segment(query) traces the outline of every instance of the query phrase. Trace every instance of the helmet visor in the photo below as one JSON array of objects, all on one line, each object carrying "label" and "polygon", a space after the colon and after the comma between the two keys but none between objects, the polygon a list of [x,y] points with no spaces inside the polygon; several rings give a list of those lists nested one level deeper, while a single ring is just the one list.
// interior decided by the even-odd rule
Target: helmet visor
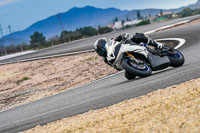
[{"label": "helmet visor", "polygon": [[106,51],[105,44],[102,44],[101,47],[97,48],[96,51],[98,54],[99,55],[105,57],[106,55]]}]

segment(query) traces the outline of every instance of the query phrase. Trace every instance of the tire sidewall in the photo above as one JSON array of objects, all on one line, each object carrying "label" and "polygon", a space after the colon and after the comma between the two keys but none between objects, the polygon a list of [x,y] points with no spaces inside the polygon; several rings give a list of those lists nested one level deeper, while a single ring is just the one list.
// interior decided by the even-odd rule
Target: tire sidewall
[{"label": "tire sidewall", "polygon": [[136,78],[136,76],[128,73],[126,70],[124,74],[125,76],[128,80],[132,80]]},{"label": "tire sidewall", "polygon": [[175,67],[179,67],[183,65],[185,61],[183,54],[179,51],[177,50],[175,50],[177,54],[178,53],[181,57],[180,59],[172,57],[173,56],[168,56],[168,57],[170,61],[170,66]]}]

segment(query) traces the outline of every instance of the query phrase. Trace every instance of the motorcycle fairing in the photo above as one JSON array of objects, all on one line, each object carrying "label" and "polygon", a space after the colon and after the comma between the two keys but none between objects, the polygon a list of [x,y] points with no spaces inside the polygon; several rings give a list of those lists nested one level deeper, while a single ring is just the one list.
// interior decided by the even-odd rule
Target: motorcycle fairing
[{"label": "motorcycle fairing", "polygon": [[161,57],[156,55],[154,55],[149,52],[147,58],[149,61],[151,65],[153,71],[155,71],[167,68],[170,64],[170,61],[168,57],[166,56]]},{"label": "motorcycle fairing", "polygon": [[149,53],[146,48],[138,45],[122,44],[124,45],[119,44],[119,48],[118,46],[117,49],[114,51],[116,51],[116,55],[115,56],[117,57],[114,62],[113,65],[114,66],[115,66],[119,69],[123,69],[120,64],[122,59],[125,52],[134,52],[142,55],[147,58],[148,57],[148,53]]}]

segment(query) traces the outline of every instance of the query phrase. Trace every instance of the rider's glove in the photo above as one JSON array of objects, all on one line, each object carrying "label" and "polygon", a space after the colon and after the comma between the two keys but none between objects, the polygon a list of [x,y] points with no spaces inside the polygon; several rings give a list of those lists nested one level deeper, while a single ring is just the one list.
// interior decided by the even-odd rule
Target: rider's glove
[{"label": "rider's glove", "polygon": [[162,43],[158,42],[156,42],[157,46],[158,49],[162,49],[164,45]]},{"label": "rider's glove", "polygon": [[123,33],[121,34],[115,38],[116,39],[114,40],[119,42],[127,40],[130,36],[130,34],[128,33]]},{"label": "rider's glove", "polygon": [[130,34],[128,33],[122,33],[121,35],[123,40],[127,40],[126,39],[130,38]]}]

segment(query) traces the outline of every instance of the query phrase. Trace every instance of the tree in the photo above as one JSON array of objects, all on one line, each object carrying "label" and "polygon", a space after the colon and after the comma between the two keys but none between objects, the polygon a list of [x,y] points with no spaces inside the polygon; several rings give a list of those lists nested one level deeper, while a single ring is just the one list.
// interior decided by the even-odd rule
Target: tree
[{"label": "tree", "polygon": [[160,10],[160,15],[163,16],[163,10]]},{"label": "tree", "polygon": [[30,41],[30,48],[36,49],[37,48],[45,47],[46,43],[46,37],[42,34],[44,33],[35,32],[34,34],[30,36],[31,40]]},{"label": "tree", "polygon": [[12,54],[18,52],[20,52],[20,47],[19,47],[16,45],[12,45],[14,44],[6,46],[6,50],[7,54]]},{"label": "tree", "polygon": [[152,16],[149,12],[149,17],[153,17]]},{"label": "tree", "polygon": [[195,15],[199,13],[199,9],[197,8],[193,10],[194,15]]},{"label": "tree", "polygon": [[20,44],[19,44],[21,48],[20,49],[22,48],[24,51],[28,50],[30,46],[26,43],[22,43]]},{"label": "tree", "polygon": [[98,33],[101,34],[107,33],[113,31],[113,29],[108,27],[103,27],[99,26],[98,29]]},{"label": "tree", "polygon": [[200,14],[200,8],[197,8],[193,10],[193,14],[196,15],[196,14]]},{"label": "tree", "polygon": [[72,41],[72,35],[73,37],[72,32],[73,31],[62,31],[61,34],[60,38],[62,42],[68,42]]},{"label": "tree", "polygon": [[3,56],[4,55],[3,46],[0,46],[0,56]]},{"label": "tree", "polygon": [[124,25],[125,21],[126,20],[122,20],[122,25]]},{"label": "tree", "polygon": [[[5,47],[5,49],[2,50],[4,50],[6,49],[6,53],[8,54],[12,54],[18,52],[22,52],[24,50],[28,50],[29,49],[29,45],[25,43],[23,43],[16,45],[12,44]],[[1,52],[1,54],[5,54],[2,52],[5,52],[1,50],[3,49],[2,48],[0,48]]]},{"label": "tree", "polygon": [[90,26],[86,26],[88,27],[85,27],[77,29],[77,31],[81,33],[84,37],[88,37],[93,36],[98,34],[98,31],[94,28]]},{"label": "tree", "polygon": [[113,21],[113,25],[114,23],[119,21],[118,17],[115,17]]},{"label": "tree", "polygon": [[137,26],[140,26],[150,24],[151,23],[150,20],[144,20],[139,23],[135,25]]},{"label": "tree", "polygon": [[60,40],[61,42],[60,38],[61,37],[57,35],[55,36],[54,36],[50,38],[49,38],[48,42],[48,46],[52,46],[57,45],[61,43]]},{"label": "tree", "polygon": [[141,15],[140,11],[137,11],[137,19],[140,20],[141,19]]},{"label": "tree", "polygon": [[132,20],[128,18],[130,17],[126,17],[126,21],[130,21]]},{"label": "tree", "polygon": [[115,22],[119,21],[118,17],[115,17],[115,21],[114,19]]},{"label": "tree", "polygon": [[180,12],[180,16],[183,17],[191,16],[193,12],[190,8],[186,8],[184,9]]},{"label": "tree", "polygon": [[5,46],[0,46],[0,51],[1,51],[0,55],[2,56],[7,54],[7,50],[6,50]]},{"label": "tree", "polygon": [[72,34],[73,40],[77,40],[82,38],[82,35],[80,31],[74,31]]}]

